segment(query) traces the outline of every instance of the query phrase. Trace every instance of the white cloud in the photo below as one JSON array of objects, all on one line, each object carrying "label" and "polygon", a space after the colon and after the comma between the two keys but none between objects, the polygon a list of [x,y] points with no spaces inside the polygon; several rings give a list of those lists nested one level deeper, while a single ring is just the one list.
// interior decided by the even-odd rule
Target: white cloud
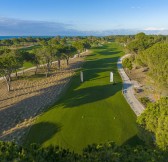
[{"label": "white cloud", "polygon": [[148,27],[143,30],[152,30],[150,31],[157,30],[166,30],[166,28],[153,27]]},{"label": "white cloud", "polygon": [[148,34],[168,34],[168,30],[164,29],[166,28],[148,27],[146,28],[141,30],[139,29],[123,29],[119,26],[123,26],[122,24],[116,25],[116,29],[106,30],[102,30],[98,31],[94,30],[88,30],[84,31],[79,29],[75,29],[75,28],[74,24],[68,24],[56,22],[38,21],[24,20],[14,19],[10,18],[0,17],[0,35],[3,36],[13,36],[19,35],[17,36],[28,35],[40,36],[45,35],[70,35],[70,36],[75,35],[107,35],[116,34],[114,35],[123,34],[121,35],[128,34],[135,34],[139,32],[144,32]]},{"label": "white cloud", "polygon": [[50,35],[65,34],[63,33],[68,34],[73,31],[73,27],[75,27],[71,24],[66,24],[58,22],[36,21],[26,20],[24,20],[16,19],[3,17],[0,17],[0,35]]}]

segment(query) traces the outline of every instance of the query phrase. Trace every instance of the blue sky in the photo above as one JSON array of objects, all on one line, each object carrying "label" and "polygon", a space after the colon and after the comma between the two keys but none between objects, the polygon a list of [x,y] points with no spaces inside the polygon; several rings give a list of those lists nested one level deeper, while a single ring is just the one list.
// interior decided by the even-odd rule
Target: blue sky
[{"label": "blue sky", "polygon": [[37,35],[42,33],[47,34],[59,33],[79,31],[102,31],[118,29],[145,30],[163,30],[168,29],[168,23],[167,19],[168,15],[168,0],[0,0],[0,35],[11,34],[15,32],[17,34],[37,34]]}]

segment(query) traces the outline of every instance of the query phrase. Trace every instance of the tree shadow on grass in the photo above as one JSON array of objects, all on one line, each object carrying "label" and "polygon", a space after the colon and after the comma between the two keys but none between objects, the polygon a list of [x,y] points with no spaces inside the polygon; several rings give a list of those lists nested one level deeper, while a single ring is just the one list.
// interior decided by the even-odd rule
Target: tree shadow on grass
[{"label": "tree shadow on grass", "polygon": [[99,73],[106,72],[111,72],[111,71],[113,72],[115,76],[119,76],[118,73],[118,71],[116,67],[117,66],[116,64],[116,60],[118,60],[118,57],[113,57],[115,58],[105,58],[96,60],[92,60],[85,63],[82,70],[84,74],[84,80],[87,81],[97,78],[99,75]]},{"label": "tree shadow on grass", "polygon": [[[8,105],[3,108],[1,105],[0,114],[0,140],[2,135],[4,140],[11,140],[15,138],[15,137],[19,135],[19,136],[28,131],[28,126],[24,125],[28,122],[24,123],[26,118],[26,120],[28,120],[42,114],[45,111],[43,110],[47,111],[47,108],[53,105],[59,98],[59,93],[61,92],[62,88],[65,84],[64,79],[63,79],[59,81],[62,81],[56,85],[54,85],[44,88],[25,93],[20,95],[15,96],[19,97],[28,93],[29,93],[30,96],[28,96],[24,99],[16,103]],[[22,132],[22,129],[17,126],[17,124],[23,126],[24,128],[24,132]],[[7,134],[9,135],[7,135],[3,133],[4,131],[8,132],[12,132]],[[30,94],[33,93],[38,93],[32,96]],[[14,129],[16,129],[16,131],[10,131]]]},{"label": "tree shadow on grass", "polygon": [[112,51],[116,49],[113,49],[109,51],[105,50],[103,50],[99,52],[96,52],[99,54],[109,56],[110,55],[111,56],[112,55],[121,53],[123,51]]},{"label": "tree shadow on grass", "polygon": [[[93,50],[102,49],[103,50],[107,50],[109,47],[108,43],[107,45],[105,44],[102,46],[92,47]],[[118,48],[109,48],[112,50],[116,50]]]},{"label": "tree shadow on grass", "polygon": [[117,55],[116,57],[110,58],[103,58],[92,60],[88,60],[83,66],[84,69],[100,68],[108,68],[112,67],[110,68],[115,68],[116,70],[117,62],[119,58]]},{"label": "tree shadow on grass", "polygon": [[[122,89],[122,83],[118,83],[116,84],[111,84],[96,86],[89,87],[81,89],[75,89],[70,92],[71,95],[66,95],[68,96],[64,98],[62,102],[64,106],[64,108],[71,108],[77,106],[86,104],[94,102],[108,98],[114,95],[119,91]],[[61,104],[61,99],[60,102]]]},{"label": "tree shadow on grass", "polygon": [[[123,86],[123,84],[122,82],[118,82],[114,84],[110,83],[104,85],[100,85],[88,87],[87,88],[77,89],[81,83],[80,84],[80,80],[74,79],[75,83],[76,82],[75,86],[71,86],[68,91],[65,95],[64,97],[59,100],[58,104],[60,104],[64,105],[64,108],[70,108],[78,106],[85,104],[91,103],[108,98],[114,95],[118,92],[122,90]],[[94,77],[85,77],[86,79],[95,81],[94,80],[98,79],[100,78],[96,78],[95,74]],[[126,84],[124,85],[128,88],[133,85],[129,84]],[[106,76],[104,77],[101,78],[105,78],[109,79],[109,77]],[[80,77],[78,76],[77,76],[75,77]]]},{"label": "tree shadow on grass", "polygon": [[123,143],[122,146],[128,145],[133,146],[142,145],[146,144],[137,136],[139,135],[136,135],[132,137]]},{"label": "tree shadow on grass", "polygon": [[[78,89],[82,83],[80,82],[80,78],[79,74],[75,76],[77,78],[73,78],[72,81],[73,83],[65,95],[58,103],[58,104],[62,104],[65,108],[70,108],[85,104],[91,103],[94,102],[108,98],[116,94],[117,92],[122,90],[122,82],[120,81],[116,63],[119,57],[120,56],[115,56],[117,57],[109,58],[105,58],[94,60],[89,61],[85,63],[82,70],[84,75],[84,82],[98,80],[106,85],[101,85],[88,87],[86,88]],[[104,77],[99,75],[103,72],[109,72],[109,76],[111,71],[113,71],[116,84],[112,84],[108,82],[109,81],[109,77],[106,73]],[[103,82],[100,78],[104,78]],[[132,85],[127,85],[128,87]],[[107,78],[107,81],[106,80],[105,78]],[[96,82],[99,83],[98,81]]]},{"label": "tree shadow on grass", "polygon": [[[110,48],[110,49],[109,51],[109,46],[108,45],[104,45],[102,46],[93,48],[91,49],[96,50],[96,52],[97,53],[107,55],[115,54],[123,52],[124,51],[122,51],[117,48]],[[97,51],[98,50],[99,48],[99,51]]]},{"label": "tree shadow on grass", "polygon": [[62,125],[57,123],[57,124],[52,123],[48,122],[41,122],[36,124],[35,124],[32,126],[31,127],[26,139],[28,140],[25,141],[25,145],[27,145],[31,143],[36,143],[40,145],[41,145],[54,136],[55,136],[55,134],[59,132],[60,130],[61,132],[61,129]]}]

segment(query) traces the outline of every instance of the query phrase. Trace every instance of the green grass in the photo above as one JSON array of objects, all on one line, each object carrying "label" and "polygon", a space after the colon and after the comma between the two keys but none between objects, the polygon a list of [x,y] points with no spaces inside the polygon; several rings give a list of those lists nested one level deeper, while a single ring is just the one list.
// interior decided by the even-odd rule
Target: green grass
[{"label": "green grass", "polygon": [[[34,49],[40,48],[40,45],[33,45],[35,46],[28,47],[24,47],[19,50],[21,51],[25,51],[30,52]],[[26,69],[36,66],[34,65],[30,62],[26,61],[25,63],[24,61],[23,68]],[[20,71],[19,69],[18,71]]]},{"label": "green grass", "polygon": [[34,49],[40,48],[42,46],[38,45],[33,45],[35,46],[28,47],[24,47],[19,50],[26,51],[28,51],[29,52],[33,50]]},{"label": "green grass", "polygon": [[34,65],[30,62],[24,62],[23,67],[25,69],[30,68],[36,66]]},{"label": "green grass", "polygon": [[[40,48],[40,45],[33,45],[35,46],[21,48],[20,50],[30,52],[34,49]],[[34,65],[30,62],[24,62],[23,67],[25,69],[26,69],[36,66]]]},{"label": "green grass", "polygon": [[[83,64],[84,78],[85,82],[80,84],[79,73],[73,77],[69,86],[55,106],[54,106],[49,109],[37,119],[36,123],[32,126],[26,140],[26,143],[30,143],[35,142],[40,144],[45,147],[51,145],[59,145],[60,147],[67,148],[76,152],[80,153],[82,149],[89,144],[96,143],[101,143],[109,141],[115,141],[118,145],[122,145],[126,143],[130,143],[135,144],[138,142],[136,122],[136,117],[135,115],[125,100],[121,92],[122,86],[122,82],[120,77],[118,73],[116,63],[119,57],[123,55],[122,49],[114,43],[110,43],[110,44],[97,48],[91,50],[92,54],[86,58],[87,61]],[[109,77],[110,71],[114,71],[114,79],[117,84],[113,85],[109,82]]]}]

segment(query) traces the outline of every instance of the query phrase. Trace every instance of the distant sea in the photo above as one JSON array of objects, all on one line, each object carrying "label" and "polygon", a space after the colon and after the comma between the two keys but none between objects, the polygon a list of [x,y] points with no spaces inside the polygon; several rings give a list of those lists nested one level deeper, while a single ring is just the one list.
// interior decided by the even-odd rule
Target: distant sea
[{"label": "distant sea", "polygon": [[0,36],[0,40],[8,39],[17,38],[24,38],[28,37],[39,38],[39,37],[42,38],[50,38],[55,36]]}]

